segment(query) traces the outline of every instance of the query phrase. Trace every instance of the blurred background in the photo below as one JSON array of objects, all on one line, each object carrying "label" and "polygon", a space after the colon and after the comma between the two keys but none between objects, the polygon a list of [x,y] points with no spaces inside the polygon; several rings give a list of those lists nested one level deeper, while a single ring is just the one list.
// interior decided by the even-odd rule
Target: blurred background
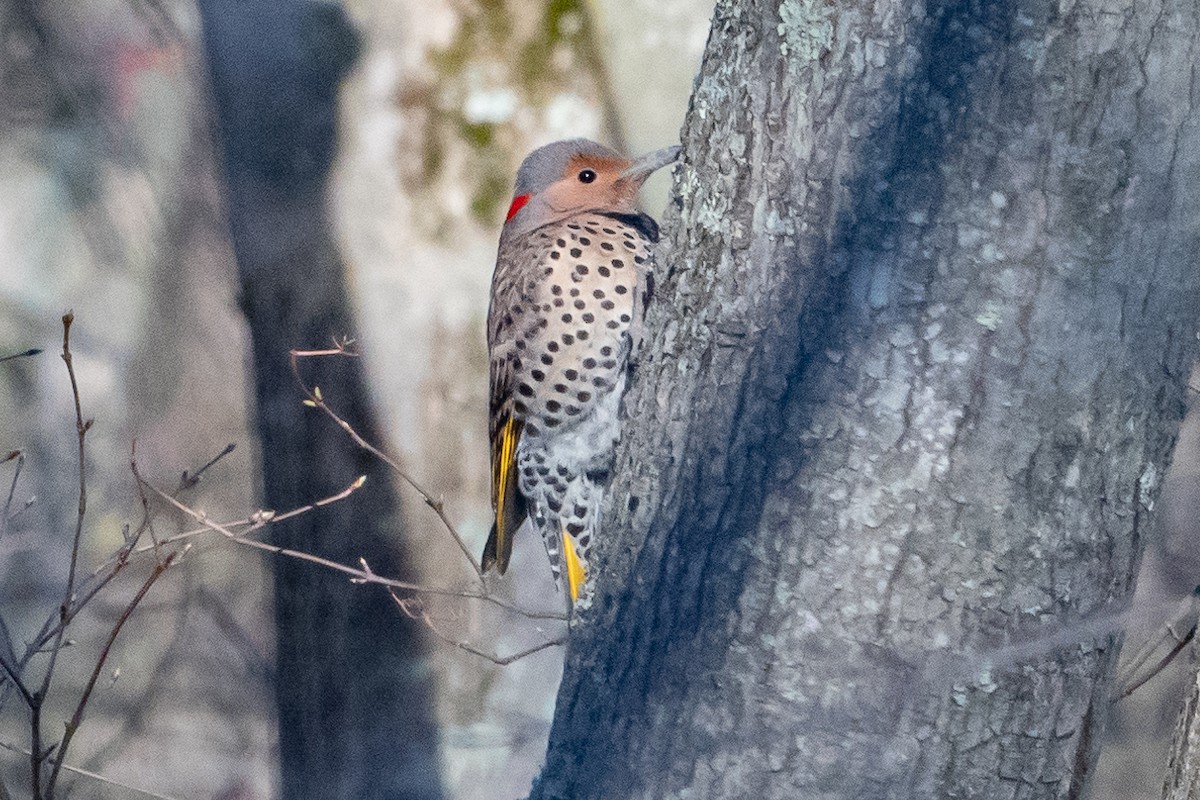
[{"label": "blurred background", "polygon": [[[187,503],[219,519],[242,519],[261,505],[247,328],[239,306],[238,277],[228,222],[226,181],[214,143],[215,119],[200,4],[185,0],[7,0],[0,8],[0,357],[38,346],[46,353],[0,363],[0,454],[18,448],[26,454],[13,506],[22,509],[0,539],[0,606],[15,640],[26,641],[60,600],[76,506],[76,442],[70,385],[60,359],[62,312],[75,311],[73,347],[85,414],[97,420],[89,435],[89,506],[81,568],[88,572],[121,545],[123,525],[141,513],[128,462],[135,439],[140,471],[166,488],[234,442],[238,445],[187,496]],[[357,339],[388,451],[437,496],[476,554],[482,547],[489,519],[484,320],[496,243],[516,168],[527,151],[551,140],[584,135],[635,155],[676,142],[707,31],[713,0],[353,0],[342,6],[361,41],[338,98],[336,159],[323,201],[345,269]],[[209,536],[156,586],[114,648],[69,761],[120,783],[172,798],[269,798],[278,796],[271,560]],[[441,642],[431,648],[445,796],[467,800],[522,797],[543,756],[563,655],[556,647],[501,667]],[[1169,734],[1188,664],[1121,704],[1096,796],[1109,798],[1157,797]],[[1194,414],[1164,498],[1166,533],[1152,545],[1142,592],[1152,598],[1194,578],[1200,437]],[[408,488],[399,488],[416,575],[398,576],[438,585],[463,585],[465,564],[434,516]],[[454,636],[504,656],[548,634],[531,620],[496,624],[463,602],[443,608]],[[71,632],[80,650],[104,640],[139,577],[96,599]],[[555,593],[538,543],[525,543],[505,581],[533,606]],[[64,719],[93,662],[66,650],[59,679]],[[19,797],[27,784],[27,756],[0,749],[0,778]],[[22,709],[10,697],[0,711],[0,745],[26,743]],[[72,797],[138,797],[133,789],[76,777]],[[661,217],[669,178],[659,174],[644,195],[647,210]],[[181,516],[159,513],[156,525],[166,534],[187,528]],[[0,466],[0,503],[14,478],[15,461]],[[338,387],[323,387],[336,409]],[[270,82],[250,90],[271,95]]]}]

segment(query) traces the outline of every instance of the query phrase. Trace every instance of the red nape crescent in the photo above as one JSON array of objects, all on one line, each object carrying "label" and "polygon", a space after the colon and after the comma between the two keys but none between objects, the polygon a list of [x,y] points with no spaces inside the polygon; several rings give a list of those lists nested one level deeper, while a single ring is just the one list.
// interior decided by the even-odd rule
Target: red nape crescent
[{"label": "red nape crescent", "polygon": [[506,215],[506,222],[511,220],[530,199],[532,195],[528,194],[515,196]]}]

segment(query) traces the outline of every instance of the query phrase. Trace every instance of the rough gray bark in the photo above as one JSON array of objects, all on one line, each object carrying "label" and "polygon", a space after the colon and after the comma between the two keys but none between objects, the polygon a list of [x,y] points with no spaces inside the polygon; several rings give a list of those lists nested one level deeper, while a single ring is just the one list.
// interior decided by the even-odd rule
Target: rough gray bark
[{"label": "rough gray bark", "polygon": [[1103,618],[1129,594],[1151,504],[1183,409],[1184,383],[1195,344],[1200,145],[1192,88],[1199,21],[1187,2],[848,2],[723,0],[683,134],[685,157],[654,305],[599,553],[597,596],[570,643],[547,761],[532,798],[1028,798],[1081,796],[1095,757],[1116,642],[1081,631],[1081,620]]},{"label": "rough gray bark", "polygon": [[1163,800],[1192,800],[1200,795],[1200,712],[1200,673],[1192,681],[1188,696],[1178,720],[1173,741],[1167,779],[1164,784]]},{"label": "rough gray bark", "polygon": [[[354,497],[272,527],[273,543],[352,564],[363,556],[379,574],[403,574],[405,559],[398,534],[400,517],[389,473],[319,413],[306,412],[290,373],[288,350],[328,347],[334,338],[354,334],[341,263],[325,209],[324,188],[334,152],[337,86],[356,54],[356,38],[339,6],[301,0],[200,0],[229,202],[229,216],[241,282],[241,298],[252,336],[257,423],[261,438],[264,502],[269,509],[289,510],[342,490],[360,474],[371,478]],[[282,796],[288,800],[441,798],[438,744],[422,626],[400,614],[387,595],[354,586],[341,577],[292,559],[275,561],[278,705]],[[356,358],[307,360],[304,379],[321,388],[345,419],[371,440],[378,440],[363,372]]]}]

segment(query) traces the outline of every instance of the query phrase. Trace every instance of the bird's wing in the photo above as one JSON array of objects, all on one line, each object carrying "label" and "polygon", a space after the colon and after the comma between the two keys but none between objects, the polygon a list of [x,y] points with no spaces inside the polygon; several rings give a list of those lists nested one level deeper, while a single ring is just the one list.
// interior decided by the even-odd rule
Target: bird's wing
[{"label": "bird's wing", "polygon": [[513,342],[517,333],[511,310],[525,300],[524,281],[519,265],[526,259],[536,258],[537,254],[524,252],[520,242],[502,241],[492,285],[492,298],[488,316],[488,342],[490,362],[489,434],[491,453],[491,497],[494,514],[492,528],[482,556],[482,568],[486,571],[495,566],[501,575],[506,571],[512,552],[513,537],[527,516],[525,500],[519,490],[517,453],[524,422],[514,403],[514,361],[517,357]]},{"label": "bird's wing", "polygon": [[501,575],[506,571],[512,551],[513,536],[524,521],[527,514],[524,498],[519,491],[518,478],[517,450],[524,422],[514,414],[505,381],[496,381],[496,369],[493,365],[493,388],[491,410],[491,481],[494,515],[492,527],[482,558],[482,569],[487,572],[494,564]]}]

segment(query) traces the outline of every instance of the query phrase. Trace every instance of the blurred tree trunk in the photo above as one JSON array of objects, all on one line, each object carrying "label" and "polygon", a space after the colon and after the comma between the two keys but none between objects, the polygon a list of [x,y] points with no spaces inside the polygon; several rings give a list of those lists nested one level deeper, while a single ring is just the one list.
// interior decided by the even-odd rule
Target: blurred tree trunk
[{"label": "blurred tree trunk", "polygon": [[[363,473],[371,479],[355,497],[275,527],[275,543],[354,564],[361,555],[381,574],[402,574],[405,563],[399,540],[399,515],[390,475],[319,414],[305,411],[289,370],[288,349],[324,347],[355,330],[343,282],[343,270],[325,210],[324,187],[335,148],[337,84],[357,56],[357,38],[339,6],[291,0],[200,0],[228,193],[228,214],[241,277],[242,306],[251,327],[265,502],[270,509],[289,509],[339,491]],[[386,595],[351,585],[344,578],[289,559],[275,561],[279,724],[283,798],[293,799],[436,798],[441,796],[432,688],[421,629],[398,613]],[[356,359],[332,358],[305,362],[306,379],[324,388],[332,402],[363,435],[378,441],[362,371]]]},{"label": "blurred tree trunk", "polygon": [[1167,454],[1183,411],[1186,375],[1195,347],[1200,217],[1200,141],[1193,88],[1199,22],[1192,2],[1044,2],[722,0],[683,134],[685,156],[654,302],[600,548],[597,596],[572,635],[545,767],[532,798],[1078,798],[1085,791],[1108,701],[1116,638],[1079,624],[1112,618],[1128,596]]}]

